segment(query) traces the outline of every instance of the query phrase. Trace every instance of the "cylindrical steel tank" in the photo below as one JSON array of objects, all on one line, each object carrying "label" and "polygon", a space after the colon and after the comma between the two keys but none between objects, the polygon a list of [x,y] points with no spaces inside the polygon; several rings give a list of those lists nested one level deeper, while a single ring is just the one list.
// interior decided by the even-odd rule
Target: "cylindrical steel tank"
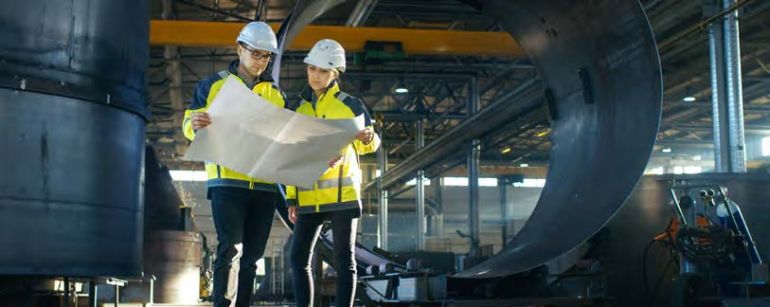
[{"label": "cylindrical steel tank", "polygon": [[142,187],[145,123],[147,113],[145,79],[148,56],[149,0],[125,1],[28,0],[7,2],[0,12],[0,141],[0,244],[0,274],[63,276],[138,276],[141,272],[142,230]]},{"label": "cylindrical steel tank", "polygon": [[154,303],[194,304],[198,302],[199,294],[202,238],[199,233],[176,231],[153,231],[146,236],[145,256],[146,260],[145,275],[152,275],[156,277],[154,293]]}]

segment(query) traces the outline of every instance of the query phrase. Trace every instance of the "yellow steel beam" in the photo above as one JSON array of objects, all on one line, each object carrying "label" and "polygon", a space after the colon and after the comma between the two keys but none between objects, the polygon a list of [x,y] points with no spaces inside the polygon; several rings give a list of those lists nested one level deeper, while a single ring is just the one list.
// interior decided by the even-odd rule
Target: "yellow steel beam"
[{"label": "yellow steel beam", "polygon": [[[366,41],[401,42],[405,53],[411,55],[451,55],[524,57],[524,52],[507,32],[482,32],[391,28],[377,28],[309,25],[301,32],[288,48],[294,51],[309,50],[315,42],[323,38],[330,38],[339,41],[348,51],[355,52],[363,51]],[[150,20],[150,44],[155,45],[172,45],[196,47],[225,47],[234,46],[234,40],[244,23],[165,20]],[[273,28],[277,30],[279,24],[272,24]]]}]

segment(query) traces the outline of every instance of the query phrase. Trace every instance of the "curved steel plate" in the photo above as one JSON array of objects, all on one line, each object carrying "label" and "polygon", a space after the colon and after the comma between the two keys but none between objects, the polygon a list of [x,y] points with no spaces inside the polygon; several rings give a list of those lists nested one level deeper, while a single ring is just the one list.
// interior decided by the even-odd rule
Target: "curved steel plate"
[{"label": "curved steel plate", "polygon": [[464,278],[487,278],[505,276],[534,268],[573,249],[600,229],[620,207],[635,186],[649,158],[660,123],[662,86],[660,64],[653,34],[639,2],[624,0],[581,1],[494,1],[482,1],[483,10],[500,21],[501,25],[513,35],[531,57],[554,101],[556,118],[552,121],[550,164],[547,181],[536,208],[526,225],[506,249],[484,262],[455,276]]},{"label": "curved steel plate", "polygon": [[[660,121],[662,86],[660,65],[653,35],[639,2],[624,0],[577,1],[515,1],[491,0],[481,2],[482,9],[501,23],[527,52],[537,67],[547,89],[546,96],[552,102],[549,106],[553,121],[551,139],[553,145],[547,182],[537,206],[525,228],[513,240],[511,246],[492,258],[455,276],[463,278],[488,278],[510,275],[538,266],[574,248],[600,229],[620,207],[640,177],[650,155]],[[300,24],[308,24],[313,17],[305,17],[310,20],[294,21]],[[320,13],[302,16],[316,16]]]}]

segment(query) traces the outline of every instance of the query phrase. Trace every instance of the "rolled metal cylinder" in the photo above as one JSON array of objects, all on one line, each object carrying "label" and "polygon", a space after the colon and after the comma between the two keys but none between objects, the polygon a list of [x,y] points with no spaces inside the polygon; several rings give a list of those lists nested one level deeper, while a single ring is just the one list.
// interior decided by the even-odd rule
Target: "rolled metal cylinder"
[{"label": "rolled metal cylinder", "polygon": [[154,293],[154,302],[159,303],[190,304],[197,304],[199,297],[202,240],[200,234],[192,232],[172,231],[155,231],[148,233],[145,250],[146,265],[145,270],[145,275],[152,275],[156,277]]},{"label": "rolled metal cylinder", "polygon": [[141,272],[142,230],[142,184],[146,106],[145,97],[145,75],[148,58],[148,1],[78,1],[30,0],[9,2],[0,13],[3,29],[0,33],[0,131],[0,171],[0,245],[0,274],[63,276],[138,276]]},{"label": "rolled metal cylinder", "polygon": [[[525,226],[500,253],[473,267],[454,276],[460,278],[495,278],[519,273],[542,265],[577,247],[597,232],[617,212],[640,178],[651,154],[660,123],[662,94],[662,73],[654,35],[640,2],[627,0],[563,1],[464,0],[497,21],[524,49],[537,69],[544,91],[540,93],[535,86],[508,93],[509,103],[491,104],[380,177],[381,189],[413,174],[417,170],[438,162],[457,149],[466,138],[474,138],[489,134],[523,114],[535,111],[536,104],[544,100],[551,123],[551,149],[547,181],[534,212]],[[282,47],[288,44],[299,30],[336,3],[332,0],[299,2],[291,16],[297,16],[286,21],[279,32]],[[356,250],[357,262],[364,266],[379,263],[390,263],[387,259],[360,246]],[[332,238],[324,236],[324,242],[327,247]],[[280,70],[276,67],[273,72],[276,79]],[[285,208],[280,215],[285,219]]]}]

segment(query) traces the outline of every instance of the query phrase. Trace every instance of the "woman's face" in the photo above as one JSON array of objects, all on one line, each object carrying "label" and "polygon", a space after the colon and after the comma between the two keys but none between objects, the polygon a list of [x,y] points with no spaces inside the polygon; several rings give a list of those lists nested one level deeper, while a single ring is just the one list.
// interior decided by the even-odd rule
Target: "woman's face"
[{"label": "woman's face", "polygon": [[315,91],[322,91],[326,89],[336,77],[337,73],[335,70],[327,69],[320,68],[313,65],[307,65],[307,72],[308,82],[311,88]]}]

